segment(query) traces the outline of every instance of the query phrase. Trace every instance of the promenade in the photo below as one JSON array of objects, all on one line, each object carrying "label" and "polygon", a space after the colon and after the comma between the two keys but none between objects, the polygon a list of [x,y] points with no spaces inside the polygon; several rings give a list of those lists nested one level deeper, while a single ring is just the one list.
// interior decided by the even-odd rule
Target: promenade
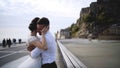
[{"label": "promenade", "polygon": [[102,40],[94,40],[90,41],[86,39],[68,39],[64,40],[60,40],[61,43],[76,56],[78,57],[80,61],[84,63],[87,67],[88,68],[120,68],[120,41],[116,41],[108,40],[110,41]]},{"label": "promenade", "polygon": [[[116,41],[108,40],[110,41],[100,40],[94,40],[90,41],[87,39],[62,39],[64,40],[59,40],[60,43],[57,47],[56,57],[56,61],[58,68],[68,68],[67,65],[69,66],[69,64],[68,59],[73,65],[73,67],[69,67],[71,68],[120,68],[120,41]],[[28,58],[28,50],[27,52],[25,44],[18,44],[14,46],[13,46],[10,48],[1,48],[0,46],[0,54],[1,52],[0,59],[1,60],[0,64],[3,64],[0,67],[1,68],[18,68],[16,67],[20,65],[18,64],[21,64],[24,60]],[[80,65],[77,67],[75,67],[76,63],[77,62],[73,60],[76,59],[72,57],[74,56],[78,58],[78,61],[80,61]],[[60,52],[62,51],[61,50],[59,46],[61,43],[61,45],[65,46],[64,50],[64,52]],[[67,54],[68,58],[62,56],[65,55]],[[68,55],[70,54],[69,51],[73,54],[72,55]],[[67,47],[68,51],[66,50],[65,50]],[[64,53],[66,51],[68,52]]]}]

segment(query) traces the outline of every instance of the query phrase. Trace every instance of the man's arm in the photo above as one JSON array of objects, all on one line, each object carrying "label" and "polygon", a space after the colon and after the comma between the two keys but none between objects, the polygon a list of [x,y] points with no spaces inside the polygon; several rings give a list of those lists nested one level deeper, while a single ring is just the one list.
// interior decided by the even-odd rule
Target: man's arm
[{"label": "man's arm", "polygon": [[35,45],[33,46],[40,48],[38,49],[47,50],[46,40],[44,44],[44,41],[41,42],[38,40],[35,41],[33,41],[29,44],[31,45]]}]

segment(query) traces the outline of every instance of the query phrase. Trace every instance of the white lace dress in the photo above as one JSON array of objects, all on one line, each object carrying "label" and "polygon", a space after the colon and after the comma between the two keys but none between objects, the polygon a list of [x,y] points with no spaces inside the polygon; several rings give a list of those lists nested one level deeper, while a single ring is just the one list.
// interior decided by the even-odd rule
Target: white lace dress
[{"label": "white lace dress", "polygon": [[[41,68],[41,57],[39,56],[35,58],[32,58],[29,54],[29,57],[17,67],[20,68]],[[34,36],[32,36],[28,39],[28,43],[29,43],[33,41],[38,40],[38,38]],[[37,47],[33,50],[31,51],[34,51]]]}]

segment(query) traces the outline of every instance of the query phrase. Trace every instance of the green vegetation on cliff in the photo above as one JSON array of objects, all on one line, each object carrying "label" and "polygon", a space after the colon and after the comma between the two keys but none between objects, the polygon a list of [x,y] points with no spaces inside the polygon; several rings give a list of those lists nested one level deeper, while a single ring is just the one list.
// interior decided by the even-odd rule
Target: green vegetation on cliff
[{"label": "green vegetation on cliff", "polygon": [[66,29],[69,29],[71,33],[71,37],[84,37],[84,38],[88,36],[90,35],[88,34],[91,34],[97,37],[100,33],[101,33],[106,29],[113,25],[114,24],[120,24],[120,15],[119,13],[120,11],[119,2],[120,4],[119,0],[111,1],[113,0],[99,0],[96,2],[94,2],[90,4],[90,7],[84,8],[82,8],[80,15],[80,17],[75,24],[73,24],[68,28]]}]

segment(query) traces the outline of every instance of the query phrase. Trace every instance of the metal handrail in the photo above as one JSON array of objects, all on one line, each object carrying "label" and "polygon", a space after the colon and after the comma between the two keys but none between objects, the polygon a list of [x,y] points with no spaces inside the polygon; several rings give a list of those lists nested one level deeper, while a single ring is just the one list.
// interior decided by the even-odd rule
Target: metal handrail
[{"label": "metal handrail", "polygon": [[59,47],[64,59],[67,66],[67,68],[87,68],[78,58],[74,55],[62,44],[58,41],[57,42]]}]

